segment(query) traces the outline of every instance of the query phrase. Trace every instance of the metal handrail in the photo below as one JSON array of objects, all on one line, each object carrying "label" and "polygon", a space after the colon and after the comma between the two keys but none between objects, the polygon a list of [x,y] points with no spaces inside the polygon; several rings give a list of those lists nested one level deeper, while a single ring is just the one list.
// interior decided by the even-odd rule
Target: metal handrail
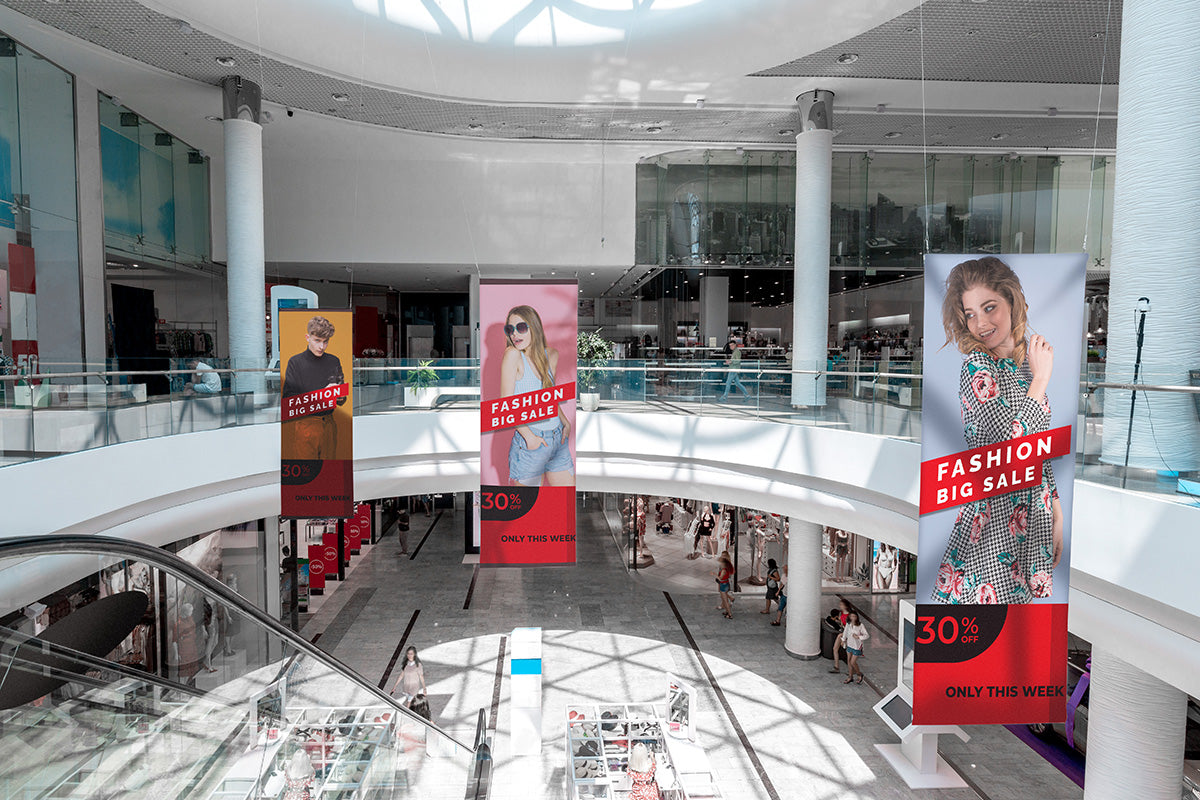
[{"label": "metal handrail", "polygon": [[426,726],[468,752],[475,752],[475,748],[457,739],[438,725],[407,708],[335,657],[319,648],[292,630],[285,627],[224,584],[191,564],[164,550],[135,541],[95,535],[51,534],[44,536],[0,538],[0,558],[14,558],[64,554],[87,554],[124,559],[133,558],[143,560],[198,585],[217,599],[257,622],[289,645],[339,674],[357,683],[359,687],[378,698],[381,703],[419,723]]},{"label": "metal handrail", "polygon": [[[682,373],[704,373],[716,370],[748,374],[805,375],[832,377],[889,378],[912,380],[923,380],[923,373],[910,373],[797,369],[765,367],[735,367],[718,363],[696,366],[661,366],[648,363],[638,366],[607,364],[581,367],[599,372]],[[194,369],[138,370],[92,371],[0,375],[0,382],[11,383],[23,381],[68,378],[98,378],[107,382],[108,377],[188,375],[196,373]],[[1130,391],[1151,391],[1200,394],[1200,386],[1160,385],[1080,380],[1080,386],[1089,391],[1106,388]],[[354,372],[374,372],[416,369],[416,365],[395,365],[391,366],[353,366]],[[272,369],[250,368],[214,367],[207,371],[224,374],[278,372]],[[464,365],[439,365],[429,368],[451,372],[475,371],[480,368],[478,364]]]}]

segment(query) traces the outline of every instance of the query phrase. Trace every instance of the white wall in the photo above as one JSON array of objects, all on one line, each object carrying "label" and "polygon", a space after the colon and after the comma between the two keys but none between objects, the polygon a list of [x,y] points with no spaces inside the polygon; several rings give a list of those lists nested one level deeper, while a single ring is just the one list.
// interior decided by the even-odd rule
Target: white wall
[{"label": "white wall", "polygon": [[267,261],[288,263],[465,264],[568,267],[627,266],[633,263],[635,205],[634,162],[646,147],[609,146],[593,143],[504,142],[413,134],[346,123],[298,112],[293,119],[280,114],[264,131],[264,161]]}]

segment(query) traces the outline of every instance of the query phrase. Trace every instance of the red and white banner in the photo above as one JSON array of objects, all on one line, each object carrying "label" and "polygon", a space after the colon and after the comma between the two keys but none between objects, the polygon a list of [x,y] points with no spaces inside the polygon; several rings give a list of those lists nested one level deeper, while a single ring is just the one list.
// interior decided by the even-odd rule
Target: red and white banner
[{"label": "red and white banner", "polygon": [[916,631],[913,680],[913,722],[918,725],[1062,722],[1066,714],[1067,601],[1074,466],[1073,448],[1083,317],[1084,254],[978,256],[926,255],[921,474]]},{"label": "red and white banner", "polygon": [[347,382],[336,386],[330,386],[293,397],[283,398],[281,410],[281,421],[285,422],[311,415],[335,410],[339,400],[344,400],[350,397],[350,386]]},{"label": "red and white banner", "polygon": [[312,309],[281,309],[279,315],[280,350],[283,355],[281,379],[281,518],[347,518],[353,515],[353,390],[351,379],[353,328],[352,312]]},{"label": "red and white banner", "polygon": [[575,562],[575,398],[578,283],[571,281],[544,282],[485,280],[480,282],[481,344],[481,431],[480,562],[486,564],[547,564]]}]

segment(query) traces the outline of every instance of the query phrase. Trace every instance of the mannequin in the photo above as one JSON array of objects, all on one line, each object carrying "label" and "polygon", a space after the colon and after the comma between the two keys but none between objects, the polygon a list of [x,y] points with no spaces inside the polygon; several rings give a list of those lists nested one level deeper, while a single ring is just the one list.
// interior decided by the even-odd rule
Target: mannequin
[{"label": "mannequin", "polygon": [[310,800],[310,788],[315,771],[305,750],[302,748],[297,750],[290,760],[286,769],[286,789],[282,800]]},{"label": "mannequin", "polygon": [[176,621],[172,646],[172,654],[180,682],[191,683],[199,667],[199,656],[197,648],[195,624],[193,617],[194,608],[192,604],[186,602],[181,605]]}]

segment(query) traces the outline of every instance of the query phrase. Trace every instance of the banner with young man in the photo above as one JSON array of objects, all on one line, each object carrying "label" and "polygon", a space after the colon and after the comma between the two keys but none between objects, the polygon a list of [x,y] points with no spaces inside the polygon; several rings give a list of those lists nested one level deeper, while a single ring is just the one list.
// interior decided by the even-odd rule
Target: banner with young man
[{"label": "banner with young man", "polygon": [[1067,603],[1074,462],[1073,447],[1083,324],[1086,254],[974,256],[926,255],[921,475],[913,718],[915,724],[961,724],[1063,722],[1066,714]]},{"label": "banner with young man", "polygon": [[541,281],[484,280],[480,282],[481,349],[481,433],[480,562],[486,564],[528,564],[575,563],[575,411],[577,315],[577,283],[573,281]]},{"label": "banner with young man", "polygon": [[279,314],[281,367],[281,517],[286,518],[348,518],[353,516],[352,355],[352,312],[311,309],[281,309]]}]

